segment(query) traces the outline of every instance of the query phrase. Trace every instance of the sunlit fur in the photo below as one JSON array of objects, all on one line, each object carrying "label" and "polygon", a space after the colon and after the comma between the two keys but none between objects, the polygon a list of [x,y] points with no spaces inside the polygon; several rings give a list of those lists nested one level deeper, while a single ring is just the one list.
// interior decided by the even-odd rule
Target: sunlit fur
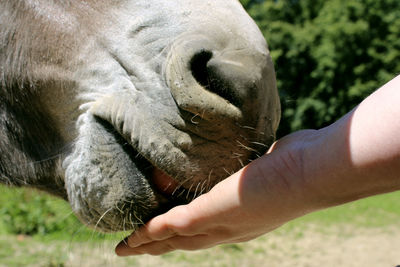
[{"label": "sunlit fur", "polygon": [[[188,0],[184,1],[146,0],[85,1],[77,0],[6,0],[0,3],[0,182],[11,185],[37,188],[68,200],[76,216],[84,223],[99,231],[118,231],[135,229],[155,215],[181,203],[186,203],[208,191],[217,183],[264,153],[274,139],[280,116],[280,107],[276,86],[274,69],[267,45],[260,31],[237,0]],[[152,181],[152,171],[155,166],[174,179],[178,185],[171,195],[165,195]]]}]

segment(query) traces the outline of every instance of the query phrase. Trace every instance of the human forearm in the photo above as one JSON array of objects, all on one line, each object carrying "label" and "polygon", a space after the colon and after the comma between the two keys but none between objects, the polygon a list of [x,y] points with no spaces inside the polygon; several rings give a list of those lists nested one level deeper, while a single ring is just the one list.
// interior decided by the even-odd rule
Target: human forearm
[{"label": "human forearm", "polygon": [[336,205],[368,196],[400,189],[400,77],[397,77],[365,100],[356,108],[336,123],[318,131],[314,135],[314,139],[304,148],[304,165],[306,182],[314,192],[314,203],[320,208]]}]

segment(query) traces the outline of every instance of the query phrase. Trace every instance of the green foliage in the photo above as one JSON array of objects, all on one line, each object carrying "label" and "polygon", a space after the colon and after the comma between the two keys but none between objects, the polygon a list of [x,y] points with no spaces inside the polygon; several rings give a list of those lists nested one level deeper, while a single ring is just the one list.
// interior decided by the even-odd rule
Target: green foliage
[{"label": "green foliage", "polygon": [[283,135],[302,128],[320,128],[333,122],[353,108],[372,92],[391,79],[400,72],[400,0],[329,0],[304,0],[300,1],[292,0],[243,0],[242,2],[250,14],[256,21],[267,39],[276,68],[278,84],[282,100],[283,115],[279,135]]},{"label": "green foliage", "polygon": [[80,224],[72,213],[67,203],[63,201],[36,191],[10,188],[1,185],[0,190],[0,233],[4,233],[30,235],[43,235],[56,232],[63,232],[68,235],[72,234],[77,230],[76,226]]}]

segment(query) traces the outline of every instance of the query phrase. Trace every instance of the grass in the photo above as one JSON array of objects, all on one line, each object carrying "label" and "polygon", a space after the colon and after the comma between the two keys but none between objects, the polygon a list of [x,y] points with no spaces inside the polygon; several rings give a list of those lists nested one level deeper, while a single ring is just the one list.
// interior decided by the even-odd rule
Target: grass
[{"label": "grass", "polygon": [[400,225],[400,191],[392,193],[380,195],[353,202],[340,206],[324,210],[310,214],[298,219],[293,222],[294,225],[301,223],[305,224],[310,223],[314,223],[329,226],[344,223],[350,223],[355,226],[360,227],[384,227],[397,224]]},{"label": "grass", "polygon": [[[27,190],[15,189],[0,187],[0,266],[150,266],[261,266],[267,257],[271,263],[287,256],[292,259],[297,260],[304,256],[304,244],[324,244],[330,239],[334,242],[338,242],[335,238],[344,238],[341,242],[355,237],[361,229],[369,229],[373,232],[377,229],[384,231],[395,228],[400,229],[400,192],[377,196],[311,214],[290,222],[274,232],[250,243],[242,244],[223,245],[213,249],[200,252],[176,252],[154,258],[145,256],[141,257],[118,259],[113,253],[114,246],[123,238],[124,234],[105,235],[96,233],[80,224],[71,212],[66,202],[52,197]],[[36,231],[32,234],[14,232],[25,225]],[[317,240],[313,243],[308,242],[310,235],[316,235]],[[20,227],[10,227],[9,223],[17,223]],[[30,226],[44,224],[44,228]],[[317,245],[313,250],[319,250]]]}]

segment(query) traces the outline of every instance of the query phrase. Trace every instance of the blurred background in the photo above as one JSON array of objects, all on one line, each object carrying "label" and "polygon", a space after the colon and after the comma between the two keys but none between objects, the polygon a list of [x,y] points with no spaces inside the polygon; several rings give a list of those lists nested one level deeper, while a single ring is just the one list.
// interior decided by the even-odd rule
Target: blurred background
[{"label": "blurred background", "polygon": [[400,0],[382,0],[378,1],[370,0],[279,0],[275,1],[255,0],[241,0],[243,4],[250,14],[257,22],[268,42],[277,73],[278,87],[281,96],[283,115],[279,131],[280,136],[304,128],[320,128],[333,122],[356,106],[360,101],[400,72]]},{"label": "blurred background", "polygon": [[[356,106],[360,101],[382,85],[400,73],[400,0],[240,0],[259,26],[267,40],[275,66],[282,105],[282,117],[278,137],[303,128],[321,128],[333,122]],[[52,197],[33,191],[21,189],[10,189],[0,185],[0,266],[113,266],[116,260],[112,254],[113,246],[124,234],[109,236],[93,232],[80,224],[70,210],[67,203]],[[209,263],[204,265],[204,255],[224,266],[257,266],[268,259],[273,266],[286,266],[284,262],[279,265],[273,265],[274,259],[278,263],[283,250],[287,252],[285,258],[289,265],[288,255],[295,263],[306,262],[301,256],[306,254],[311,263],[303,266],[320,266],[306,248],[305,233],[310,234],[310,224],[322,239],[310,244],[318,244],[313,250],[323,249],[318,245],[326,244],[332,230],[335,237],[340,233],[347,233],[340,242],[347,242],[354,237],[355,229],[387,229],[396,230],[380,241],[377,248],[371,248],[371,254],[384,247],[385,240],[400,233],[400,197],[399,192],[372,198],[308,216],[286,226],[269,238],[265,237],[251,245],[239,245],[223,246],[205,254],[188,257],[183,252],[161,257],[159,263],[144,257],[142,261],[130,259],[114,265],[159,266],[178,265],[214,266]],[[344,254],[340,251],[330,261],[340,264]],[[387,244],[388,254],[400,244]],[[318,258],[323,259],[332,249],[327,248]],[[281,247],[281,242],[293,244],[291,249]],[[354,250],[349,257],[354,260],[356,256]],[[88,263],[87,258],[99,260]],[[89,254],[83,254],[82,245]],[[393,261],[392,267],[400,263],[400,258],[397,263]],[[244,253],[248,260],[244,262]],[[339,231],[338,224],[343,226]],[[102,245],[106,248],[98,250]]]}]

